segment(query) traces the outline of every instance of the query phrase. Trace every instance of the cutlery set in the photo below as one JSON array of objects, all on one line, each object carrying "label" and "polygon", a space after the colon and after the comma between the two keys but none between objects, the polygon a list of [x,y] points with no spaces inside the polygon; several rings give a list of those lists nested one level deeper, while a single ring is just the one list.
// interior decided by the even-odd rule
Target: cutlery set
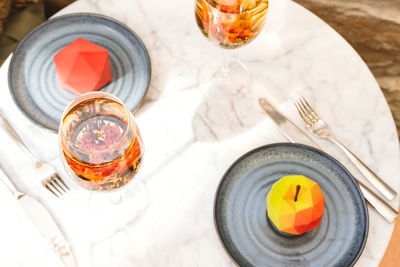
[{"label": "cutlery set", "polygon": [[[46,207],[34,198],[19,189],[14,183],[4,168],[0,163],[0,179],[16,199],[21,207],[44,238],[49,242],[51,246],[56,252],[60,258],[67,267],[71,267],[75,266],[75,260],[64,235],[58,226],[56,221],[46,208]],[[0,117],[3,121],[5,127],[2,127],[5,131],[21,149],[29,155],[35,164],[36,170],[36,175],[41,181],[42,185],[57,197],[62,195],[69,191],[69,188],[56,171],[52,165],[37,160],[34,154],[26,145],[22,140],[22,139],[13,128],[8,120],[0,110]]]},{"label": "cutlery set", "polygon": [[343,144],[339,140],[334,137],[330,128],[326,122],[315,112],[309,104],[304,98],[300,98],[296,103],[296,107],[308,130],[318,137],[329,140],[340,148],[360,171],[364,176],[383,196],[389,200],[391,200],[396,196],[396,192],[391,188],[379,177],[369,168],[353,153]]},{"label": "cutlery set", "polygon": [[[305,98],[299,98],[294,104],[307,129],[316,137],[329,140],[343,150],[346,155],[359,170],[371,185],[373,185],[375,189],[387,199],[391,200],[396,196],[396,192],[389,186],[376,174],[368,167],[352,152],[343,144],[333,136],[331,129],[328,125],[316,112],[307,101]],[[276,123],[280,130],[291,143],[300,143],[310,145],[319,148],[319,146],[292,122],[280,113],[264,98],[259,98],[259,104],[272,119]],[[355,178],[365,199],[389,222],[393,223],[398,216],[398,212],[393,209],[389,204],[356,178]]]}]

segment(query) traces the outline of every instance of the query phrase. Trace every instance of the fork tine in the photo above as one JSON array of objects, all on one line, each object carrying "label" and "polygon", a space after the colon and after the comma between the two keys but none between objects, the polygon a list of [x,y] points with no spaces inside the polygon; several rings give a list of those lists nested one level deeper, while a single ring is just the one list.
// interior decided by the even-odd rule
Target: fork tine
[{"label": "fork tine", "polygon": [[303,111],[305,112],[306,116],[310,116],[309,115],[311,112],[311,110],[309,110],[304,101],[304,99],[305,98],[301,97],[299,98],[299,102],[301,106]]},{"label": "fork tine", "polygon": [[310,105],[308,101],[303,97],[302,98],[303,101],[310,111],[316,115],[316,113]]},{"label": "fork tine", "polygon": [[306,118],[304,114],[304,112],[298,102],[299,101],[296,101],[295,106],[300,116],[306,125],[309,125],[309,123]]},{"label": "fork tine", "polygon": [[66,192],[66,191],[60,184],[57,180],[54,175],[51,177],[51,182],[53,182],[53,184],[56,190],[60,192],[62,195],[63,193],[61,191],[57,190],[58,188],[61,189],[65,194]]},{"label": "fork tine", "polygon": [[309,111],[305,106],[303,102],[302,102],[300,98],[297,103],[298,103],[298,107],[299,105],[301,112],[302,110],[303,115],[306,120],[309,126],[310,125],[313,123],[312,118],[311,116],[310,118],[310,114]]},{"label": "fork tine", "polygon": [[63,193],[58,189],[56,185],[53,181],[52,177],[50,177],[47,181],[47,185],[53,189],[54,190],[58,192],[60,194],[58,195],[63,195]]},{"label": "fork tine", "polygon": [[47,183],[47,180],[43,182],[43,186],[47,189],[57,197],[59,197],[59,195],[54,192]]},{"label": "fork tine", "polygon": [[309,121],[310,124],[312,124],[316,123],[319,119],[318,115],[315,112],[308,103],[305,99],[306,98],[302,97],[300,99],[299,97],[299,102],[305,114],[305,115]]},{"label": "fork tine", "polygon": [[307,100],[303,97],[302,96],[302,100],[304,107],[306,107],[309,113],[309,117],[315,122],[320,119],[318,115],[311,106]]},{"label": "fork tine", "polygon": [[68,190],[70,190],[70,189],[65,183],[60,176],[56,173],[55,175],[54,175],[57,180]]},{"label": "fork tine", "polygon": [[304,109],[302,105],[302,103],[299,98],[296,102],[296,106],[298,110],[304,118],[307,118],[307,113]]},{"label": "fork tine", "polygon": [[43,180],[42,183],[43,186],[53,194],[57,197],[59,197],[63,195],[65,193],[71,189],[65,184],[65,183],[60,176],[56,173],[53,174],[53,175],[48,178]]}]

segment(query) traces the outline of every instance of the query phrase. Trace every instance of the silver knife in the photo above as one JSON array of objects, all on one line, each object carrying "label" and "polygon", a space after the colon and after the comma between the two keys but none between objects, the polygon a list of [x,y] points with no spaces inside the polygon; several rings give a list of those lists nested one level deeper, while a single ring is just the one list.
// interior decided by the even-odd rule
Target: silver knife
[{"label": "silver knife", "polygon": [[[67,267],[72,267],[76,266],[74,258],[67,241],[51,215],[43,205],[35,199],[20,190],[12,181],[1,164],[0,165],[0,169],[3,175],[0,175],[0,179],[6,186],[11,192],[17,200],[20,205],[31,220],[32,222],[39,231],[51,245],[63,262]],[[5,179],[4,177],[9,178]]]},{"label": "silver knife", "polygon": [[[300,143],[319,148],[318,144],[317,144],[307,135],[299,128],[292,122],[283,115],[275,108],[264,98],[259,98],[259,104],[264,110],[272,119],[277,125],[282,134],[292,143]],[[294,136],[296,140],[293,139]]]},{"label": "silver knife", "polygon": [[[260,98],[259,103],[266,112],[273,120],[278,126],[280,130],[290,142],[294,143],[298,143],[310,145],[319,148],[319,146],[299,128],[295,124],[289,120],[275,109],[265,98]],[[398,212],[389,205],[381,198],[366,186],[355,177],[354,178],[359,186],[364,197],[388,222],[393,223],[398,216]]]}]

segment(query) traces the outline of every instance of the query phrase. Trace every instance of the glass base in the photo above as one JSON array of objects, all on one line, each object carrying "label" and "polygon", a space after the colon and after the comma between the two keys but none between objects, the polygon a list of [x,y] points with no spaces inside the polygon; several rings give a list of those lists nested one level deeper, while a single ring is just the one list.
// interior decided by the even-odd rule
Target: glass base
[{"label": "glass base", "polygon": [[197,108],[192,123],[196,133],[196,137],[198,141],[207,142],[214,142],[218,140],[228,139],[248,129],[249,125],[248,113],[255,104],[252,94],[252,85],[251,76],[246,66],[239,60],[227,57],[224,62],[220,59],[212,59],[207,61],[199,70],[199,89],[204,97],[202,101]]},{"label": "glass base", "polygon": [[114,192],[107,193],[97,192],[90,193],[87,210],[88,222],[87,240],[92,243],[97,243],[111,236],[115,233],[123,229],[128,225],[134,222],[141,216],[148,206],[148,193],[145,184],[137,179],[133,179],[127,186],[127,188],[122,188]]},{"label": "glass base", "polygon": [[251,86],[250,74],[246,66],[240,61],[234,58],[228,56],[223,63],[220,59],[213,59],[208,61],[201,67],[199,75],[199,83],[200,89],[204,96],[210,99],[210,100],[218,102],[225,101],[234,96],[245,95],[249,93]]}]

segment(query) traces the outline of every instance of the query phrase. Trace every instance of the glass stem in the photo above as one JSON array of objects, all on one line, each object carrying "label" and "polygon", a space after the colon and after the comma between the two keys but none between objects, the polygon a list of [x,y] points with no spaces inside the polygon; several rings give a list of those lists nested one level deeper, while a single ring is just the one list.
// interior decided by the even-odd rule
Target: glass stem
[{"label": "glass stem", "polygon": [[220,70],[220,75],[224,78],[228,77],[230,73],[230,65],[232,60],[232,56],[231,51],[225,51],[224,55],[224,59],[223,64]]},{"label": "glass stem", "polygon": [[122,201],[122,196],[120,194],[116,194],[110,197],[110,202],[115,205],[117,205],[121,203]]}]

